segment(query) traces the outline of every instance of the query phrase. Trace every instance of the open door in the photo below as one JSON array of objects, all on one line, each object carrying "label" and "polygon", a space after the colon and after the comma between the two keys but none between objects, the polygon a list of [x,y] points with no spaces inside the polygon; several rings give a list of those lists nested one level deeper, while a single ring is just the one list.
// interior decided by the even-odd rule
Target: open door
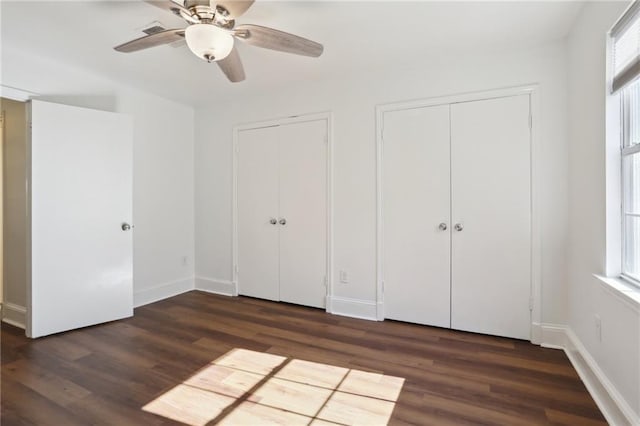
[{"label": "open door", "polygon": [[27,290],[27,337],[38,337],[131,316],[133,312],[132,251],[132,230],[130,225],[132,217],[132,123],[129,117],[119,114],[74,107],[34,100],[30,104],[31,139],[30,144],[30,180],[28,190],[30,203],[30,260]]}]

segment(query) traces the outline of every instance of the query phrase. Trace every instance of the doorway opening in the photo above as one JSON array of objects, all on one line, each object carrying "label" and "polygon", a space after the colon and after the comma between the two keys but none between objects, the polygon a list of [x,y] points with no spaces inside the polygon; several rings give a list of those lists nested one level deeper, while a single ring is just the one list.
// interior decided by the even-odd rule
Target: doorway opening
[{"label": "doorway opening", "polygon": [[2,306],[2,321],[24,329],[26,322],[27,290],[27,195],[26,187],[27,173],[28,122],[26,102],[0,97],[0,168],[2,177],[0,215],[2,242],[0,249],[0,276],[2,280],[0,287],[0,302]]}]

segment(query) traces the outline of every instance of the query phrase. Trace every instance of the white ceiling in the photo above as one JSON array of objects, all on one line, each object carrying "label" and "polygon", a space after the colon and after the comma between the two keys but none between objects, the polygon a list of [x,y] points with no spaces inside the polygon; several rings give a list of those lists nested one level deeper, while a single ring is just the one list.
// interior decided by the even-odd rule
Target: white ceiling
[{"label": "white ceiling", "polygon": [[110,78],[180,102],[198,105],[244,95],[293,82],[312,81],[403,64],[410,64],[417,56],[430,58],[469,51],[478,52],[525,48],[560,39],[566,35],[583,4],[575,1],[487,2],[435,2],[363,1],[341,2],[317,1],[257,1],[247,13],[238,19],[238,23],[251,23],[272,27],[320,42],[326,47],[321,58],[309,58],[261,49],[238,42],[247,77],[246,81],[233,84],[228,82],[216,65],[199,60],[185,47],[163,46],[131,54],[116,53],[111,47],[141,35],[140,29],[157,20],[169,28],[183,27],[184,22],[171,14],[141,1],[54,1],[36,2],[24,1],[2,2],[1,42],[105,75]]}]

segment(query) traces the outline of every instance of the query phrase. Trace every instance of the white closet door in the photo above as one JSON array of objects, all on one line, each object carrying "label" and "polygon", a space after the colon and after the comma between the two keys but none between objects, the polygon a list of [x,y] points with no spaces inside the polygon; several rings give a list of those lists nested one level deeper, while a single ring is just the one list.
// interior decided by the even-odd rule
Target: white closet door
[{"label": "white closet door", "polygon": [[238,288],[240,294],[255,297],[273,300],[279,300],[278,284],[279,276],[278,229],[279,225],[270,223],[278,218],[278,127],[263,128],[240,131],[238,135],[237,181],[238,271]]},{"label": "white closet door", "polygon": [[287,222],[279,225],[280,231],[280,300],[313,307],[324,307],[326,292],[325,280],[327,260],[327,127],[326,119],[280,126],[280,212],[279,219]]},{"label": "white closet door", "polygon": [[[452,202],[452,328],[463,330],[523,339],[530,337],[530,313],[529,308],[531,265],[531,215],[529,95],[509,97],[451,105]],[[460,232],[454,228],[458,223],[464,228]]]},{"label": "white closet door", "polygon": [[[384,307],[386,318],[444,327],[450,327],[450,198],[449,105],[389,112],[384,114],[382,189],[383,205],[383,253]],[[446,226],[446,230],[440,229],[440,223]]]}]

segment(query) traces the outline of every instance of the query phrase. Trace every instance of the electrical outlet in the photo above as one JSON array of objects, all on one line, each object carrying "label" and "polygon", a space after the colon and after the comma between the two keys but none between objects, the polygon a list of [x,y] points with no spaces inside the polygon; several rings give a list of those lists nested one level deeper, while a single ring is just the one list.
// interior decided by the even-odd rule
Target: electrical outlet
[{"label": "electrical outlet", "polygon": [[340,276],[340,282],[345,284],[349,282],[349,279],[347,271],[341,270],[339,274]]},{"label": "electrical outlet", "polygon": [[603,341],[602,340],[602,325],[601,318],[597,313],[594,318],[595,320],[595,327],[596,337],[599,342]]}]

